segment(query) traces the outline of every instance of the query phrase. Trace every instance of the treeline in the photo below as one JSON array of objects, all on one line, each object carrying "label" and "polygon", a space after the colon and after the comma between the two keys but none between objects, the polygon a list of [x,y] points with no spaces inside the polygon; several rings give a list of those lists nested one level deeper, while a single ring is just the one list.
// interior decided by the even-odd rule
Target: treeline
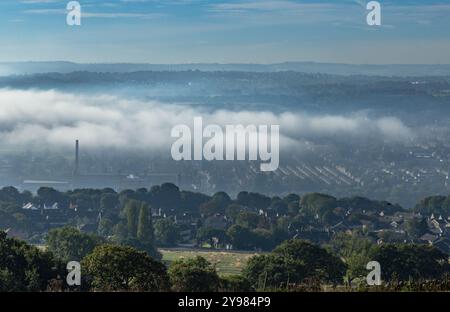
[{"label": "treeline", "polygon": [[[371,226],[381,228],[380,214],[389,215],[406,212],[403,208],[385,201],[376,201],[361,197],[343,198],[339,199],[329,195],[316,193],[302,195],[292,194],[282,197],[270,197],[259,193],[241,192],[233,199],[225,192],[219,192],[211,196],[200,193],[179,190],[174,184],[166,183],[149,189],[125,190],[118,193],[112,189],[79,189],[63,192],[51,188],[43,187],[34,194],[27,191],[21,192],[11,186],[0,189],[0,229],[15,228],[28,234],[30,243],[43,243],[47,232],[51,227],[52,218],[57,218],[59,222],[91,232],[116,243],[128,245],[154,254],[154,246],[175,246],[181,242],[194,242],[199,246],[224,247],[231,244],[234,249],[257,249],[269,251],[282,242],[293,237],[311,240],[317,243],[323,243],[331,239],[335,232],[339,232],[338,224],[343,223],[348,227],[354,228]],[[448,197],[434,196],[423,200],[417,205],[415,212],[427,215],[434,213],[446,217],[450,215],[450,207]],[[424,219],[416,218],[408,222],[406,226],[409,241],[415,241],[428,230]],[[45,211],[28,212],[21,207],[26,203],[31,203],[39,209],[58,203],[59,210],[51,212],[48,219]],[[390,242],[388,233],[382,233],[384,242]],[[379,237],[371,237],[375,242]]]},{"label": "treeline", "polygon": [[[142,231],[153,231],[154,235],[150,240],[160,246],[173,246],[182,241],[181,232],[191,231],[197,245],[215,245],[221,247],[229,244],[238,249],[253,249],[270,250],[283,241],[294,236],[299,237],[309,229],[328,228],[344,220],[351,224],[357,225],[363,220],[376,221],[376,217],[367,215],[367,211],[390,213],[403,211],[402,207],[382,201],[375,201],[360,197],[338,199],[328,195],[315,193],[302,195],[292,194],[282,197],[271,197],[258,193],[240,192],[234,200],[226,192],[219,192],[211,196],[199,193],[179,190],[174,184],[166,183],[148,190],[144,188],[117,192],[109,188],[100,190],[90,189],[80,189],[62,192],[46,187],[40,188],[35,195],[27,191],[21,192],[11,186],[0,190],[0,228],[15,227],[30,234],[30,242],[41,243],[48,229],[45,222],[37,222],[39,214],[28,214],[22,208],[22,204],[30,202],[37,207],[50,206],[57,202],[60,210],[57,216],[60,222],[80,228],[88,223],[95,226],[88,231],[94,232],[105,238],[112,238],[115,242],[123,243],[146,250],[151,244],[142,240]],[[320,241],[323,237],[311,235],[308,239]],[[139,234],[139,226],[144,226]],[[158,216],[154,221],[152,215]]]},{"label": "treeline", "polygon": [[420,213],[429,215],[433,214],[437,216],[450,216],[450,196],[430,196],[423,199],[415,206],[414,210]]},{"label": "treeline", "polygon": [[[433,247],[420,245],[401,245],[389,244],[381,246],[373,245],[362,237],[345,235],[338,237],[328,246],[319,246],[310,242],[296,239],[288,240],[279,245],[270,253],[255,256],[250,259],[240,275],[223,277],[218,275],[214,266],[202,257],[177,260],[167,266],[147,253],[132,247],[109,243],[94,235],[82,233],[72,228],[62,228],[51,231],[48,238],[48,249],[44,250],[11,238],[0,232],[0,291],[197,291],[357,291],[380,290],[423,290],[450,291],[450,270],[448,257]],[[81,286],[68,286],[64,279],[68,272],[64,269],[68,260],[78,259],[81,264]],[[381,264],[382,286],[370,287],[365,283],[365,276],[369,273],[365,269],[366,261],[377,261]]]}]

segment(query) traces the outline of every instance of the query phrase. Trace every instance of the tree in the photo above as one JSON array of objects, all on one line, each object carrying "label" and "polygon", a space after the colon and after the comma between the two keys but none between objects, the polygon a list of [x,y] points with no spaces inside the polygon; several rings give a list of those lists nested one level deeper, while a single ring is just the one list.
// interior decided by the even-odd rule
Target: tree
[{"label": "tree", "polygon": [[203,204],[207,202],[211,199],[210,197],[204,194],[200,193],[196,193],[188,191],[183,191],[180,193],[181,205],[181,210],[192,213],[199,213],[198,208]]},{"label": "tree", "polygon": [[20,193],[15,187],[9,186],[10,187],[5,187],[1,189],[0,190],[0,201],[5,202],[12,202],[10,203],[17,202],[15,203],[23,201],[23,197]]},{"label": "tree", "polygon": [[196,292],[212,292],[217,291],[220,284],[220,280],[214,267],[205,259],[199,256],[195,257],[197,258],[183,259],[174,261],[170,266],[168,271],[173,291]]},{"label": "tree", "polygon": [[412,219],[407,221],[406,224],[406,230],[409,236],[414,239],[418,239],[428,231],[428,227],[427,222],[425,218],[414,218]]},{"label": "tree", "polygon": [[271,210],[275,212],[276,214],[281,215],[287,215],[289,212],[288,206],[289,202],[288,203],[283,200],[279,199],[273,199],[270,206],[269,205],[269,210]]},{"label": "tree", "polygon": [[271,254],[264,254],[251,257],[245,266],[242,273],[245,278],[249,281],[253,288],[264,291],[266,289],[286,287],[287,283],[301,281],[305,275],[305,269],[299,262],[297,265],[290,259],[285,259],[279,255]]},{"label": "tree", "polygon": [[[113,241],[117,243],[135,248],[139,250],[146,251],[148,255],[157,260],[161,260],[162,256],[155,247],[155,241],[150,207],[144,202],[138,202],[135,200],[130,200],[125,207],[126,217],[127,218],[126,223],[122,221],[115,225],[113,229]],[[139,207],[139,216],[137,216],[137,211]]]},{"label": "tree", "polygon": [[244,207],[238,204],[232,204],[228,206],[225,211],[226,216],[228,217],[235,222],[236,219],[239,213],[244,210]]},{"label": "tree", "polygon": [[127,220],[128,236],[128,237],[132,238],[136,238],[137,234],[138,208],[138,202],[135,200],[129,200],[125,207]]},{"label": "tree", "polygon": [[50,280],[56,279],[58,275],[62,273],[62,267],[59,262],[56,262],[50,252],[42,251],[21,241],[15,239],[7,238],[6,233],[0,231],[0,291],[42,291],[46,290]]},{"label": "tree", "polygon": [[179,239],[179,229],[174,223],[171,219],[166,218],[164,219],[160,219],[156,221],[154,226],[155,232],[155,238],[157,243],[164,246],[171,246],[176,245]]},{"label": "tree", "polygon": [[333,252],[344,260],[348,267],[346,276],[350,279],[359,278],[366,276],[368,272],[366,268],[367,263],[373,260],[376,249],[376,245],[372,243],[369,239],[360,236],[356,234],[351,234],[340,233],[335,236],[329,246]]},{"label": "tree", "polygon": [[38,189],[37,193],[40,200],[41,204],[52,205],[55,203],[59,203],[61,205],[65,205],[68,203],[68,199],[66,195],[52,188],[48,187],[42,187]]},{"label": "tree", "polygon": [[227,234],[230,239],[232,244],[234,248],[241,249],[253,249],[254,247],[254,242],[252,233],[248,228],[240,226],[241,225],[233,225],[227,230]]},{"label": "tree", "polygon": [[21,213],[15,213],[11,215],[15,218],[15,222],[18,227],[30,233],[33,225],[31,221],[25,214]]},{"label": "tree", "polygon": [[237,215],[236,220],[236,224],[250,229],[254,229],[257,228],[261,221],[261,217],[257,214],[253,212],[243,211]]},{"label": "tree", "polygon": [[209,216],[212,215],[219,213],[221,214],[225,214],[226,209],[231,203],[231,199],[227,193],[223,192],[218,192],[213,195],[213,196],[209,202],[203,203],[200,207],[200,211],[204,214]]},{"label": "tree", "polygon": [[153,228],[151,211],[146,203],[142,203],[141,206],[139,216],[137,232],[137,238],[142,242],[153,244],[154,242],[154,232]]},{"label": "tree", "polygon": [[217,243],[221,244],[225,243],[228,239],[226,232],[224,231],[225,230],[208,227],[201,227],[197,232],[196,241],[197,239],[197,244],[201,246],[204,243],[206,243],[210,245],[210,246],[214,246],[214,239],[217,239],[218,241]]},{"label": "tree", "polygon": [[48,250],[54,254],[59,259],[65,262],[74,261],[80,261],[98,245],[102,243],[103,239],[93,234],[82,233],[78,229],[71,227],[64,227],[50,230],[47,237]]},{"label": "tree", "polygon": [[250,193],[243,191],[243,192],[238,193],[236,202],[241,205],[257,210],[261,209],[265,209],[270,205],[271,201],[270,197],[257,193],[254,193],[250,192]]},{"label": "tree", "polygon": [[112,221],[109,218],[103,217],[102,218],[99,222],[98,227],[98,234],[103,237],[107,237],[113,234],[113,229],[114,225]]},{"label": "tree", "polygon": [[112,229],[113,235],[112,240],[115,242],[120,244],[128,238],[128,229],[126,223],[123,221],[114,225],[113,230]]},{"label": "tree", "polygon": [[169,288],[169,281],[165,266],[160,262],[154,260],[145,253],[129,246],[107,245],[102,245],[96,247],[93,251],[83,259],[82,264],[92,290],[99,291],[167,291]]},{"label": "tree", "polygon": [[345,264],[338,258],[322,248],[306,241],[294,239],[285,242],[276,247],[273,252],[267,255],[256,256],[251,258],[244,269],[243,273],[255,287],[279,287],[288,283],[301,283],[308,279],[314,279],[326,282],[339,283],[342,279],[346,270]]},{"label": "tree", "polygon": [[260,228],[253,230],[252,233],[254,244],[255,247],[260,249],[263,250],[268,251],[272,250],[275,246],[275,244],[273,234],[271,231],[264,229],[258,229]]},{"label": "tree", "polygon": [[220,291],[223,292],[249,292],[254,291],[254,289],[251,284],[249,280],[242,275],[228,275],[230,276],[225,276],[220,279]]},{"label": "tree", "polygon": [[115,210],[115,208],[119,206],[119,201],[118,196],[116,193],[112,193],[108,192],[101,195],[100,203],[100,207],[101,211],[109,213],[110,212]]},{"label": "tree", "polygon": [[337,199],[329,195],[317,193],[303,195],[300,201],[301,212],[308,216],[313,217],[318,217],[322,221],[326,223],[331,223],[335,220],[335,216],[332,214],[332,210],[337,207]]},{"label": "tree", "polygon": [[177,210],[180,206],[181,197],[179,189],[177,186],[171,183],[164,183],[160,186],[153,186],[150,191],[151,200],[151,204],[155,207],[163,209],[164,211]]},{"label": "tree", "polygon": [[378,261],[381,266],[382,278],[387,281],[391,280],[394,277],[404,281],[411,279],[417,280],[420,279],[438,279],[442,278],[444,274],[449,272],[448,256],[433,246],[409,244],[386,244],[377,248],[374,255],[374,260]]}]

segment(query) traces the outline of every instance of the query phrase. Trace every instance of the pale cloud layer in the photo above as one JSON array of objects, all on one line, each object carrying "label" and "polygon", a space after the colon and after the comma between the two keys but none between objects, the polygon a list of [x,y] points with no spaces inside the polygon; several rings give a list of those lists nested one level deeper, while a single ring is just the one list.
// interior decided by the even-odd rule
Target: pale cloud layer
[{"label": "pale cloud layer", "polygon": [[195,116],[203,117],[204,126],[209,124],[228,125],[280,125],[280,142],[281,148],[300,146],[305,139],[324,138],[365,138],[385,140],[407,140],[413,136],[413,132],[398,119],[390,117],[371,119],[364,115],[341,116],[337,115],[315,116],[289,112],[281,113],[244,111],[238,112],[226,110],[207,111],[187,105],[167,104],[154,101],[145,102],[104,95],[76,95],[52,91],[24,91],[1,89],[0,94],[0,145],[21,147],[27,146],[40,147],[72,147],[74,139],[80,139],[85,148],[105,148],[142,149],[154,151],[168,151],[174,140],[170,135],[172,127],[179,124],[185,124],[191,127]]}]

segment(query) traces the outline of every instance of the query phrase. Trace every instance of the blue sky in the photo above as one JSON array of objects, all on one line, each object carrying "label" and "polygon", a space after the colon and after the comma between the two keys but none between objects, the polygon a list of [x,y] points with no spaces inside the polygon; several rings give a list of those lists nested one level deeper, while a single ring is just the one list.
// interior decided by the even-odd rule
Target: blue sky
[{"label": "blue sky", "polygon": [[82,26],[70,27],[66,25],[66,6],[69,0],[1,0],[0,5],[0,61],[29,61],[64,60],[80,62],[119,62],[180,63],[214,62],[227,63],[268,63],[290,61],[305,61],[384,64],[389,63],[450,63],[450,0],[441,1],[427,0],[380,1],[382,5],[382,27],[369,27],[366,23],[366,0],[319,0],[315,1],[285,0],[117,0],[79,0],[82,7]]}]

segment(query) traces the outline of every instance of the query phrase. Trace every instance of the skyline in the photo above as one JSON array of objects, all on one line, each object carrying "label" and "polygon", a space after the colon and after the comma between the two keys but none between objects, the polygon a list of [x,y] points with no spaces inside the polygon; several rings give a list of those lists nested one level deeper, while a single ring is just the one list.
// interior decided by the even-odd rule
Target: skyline
[{"label": "skyline", "polygon": [[82,6],[82,26],[66,26],[66,0],[6,0],[0,3],[0,37],[3,43],[0,53],[0,61],[71,61],[81,63],[141,63],[164,64],[199,63],[273,63],[299,61],[362,64],[450,64],[450,1],[380,1],[382,6],[382,26],[367,26],[365,1],[343,1],[329,0],[307,1],[281,0],[243,0],[221,1],[189,0],[151,0],[79,1]]}]

